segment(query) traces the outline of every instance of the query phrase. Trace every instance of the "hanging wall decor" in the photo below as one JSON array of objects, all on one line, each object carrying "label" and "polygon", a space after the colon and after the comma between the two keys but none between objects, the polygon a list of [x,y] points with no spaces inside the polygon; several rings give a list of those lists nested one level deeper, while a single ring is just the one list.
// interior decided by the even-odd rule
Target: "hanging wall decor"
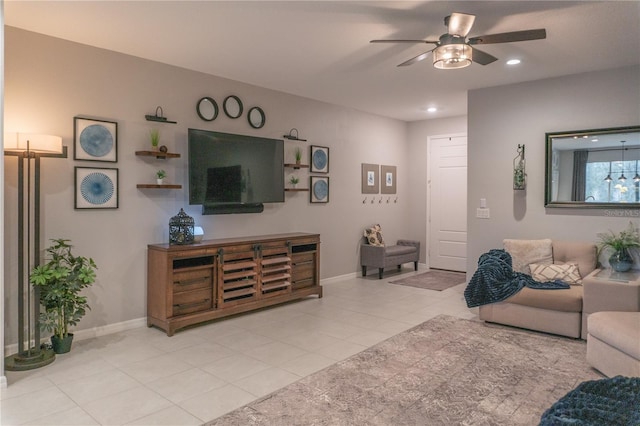
[{"label": "hanging wall decor", "polygon": [[362,163],[362,194],[379,194],[379,164],[372,164]]},{"label": "hanging wall decor", "polygon": [[310,151],[311,155],[310,162],[310,171],[314,173],[329,173],[329,147],[315,146],[312,145]]},{"label": "hanging wall decor", "polygon": [[526,182],[525,159],[525,144],[519,144],[517,150],[517,155],[513,161],[513,190],[526,190]]},{"label": "hanging wall decor", "polygon": [[310,176],[310,203],[329,203],[329,177]]},{"label": "hanging wall decor", "polygon": [[78,117],[74,117],[74,160],[81,160],[111,162],[117,162],[117,123],[108,121],[84,118]]},{"label": "hanging wall decor", "polygon": [[113,209],[118,208],[118,169],[114,168],[97,168],[75,167],[75,196],[74,209]]},{"label": "hanging wall decor", "polygon": [[380,189],[381,194],[396,194],[396,166],[381,165],[380,176]]}]

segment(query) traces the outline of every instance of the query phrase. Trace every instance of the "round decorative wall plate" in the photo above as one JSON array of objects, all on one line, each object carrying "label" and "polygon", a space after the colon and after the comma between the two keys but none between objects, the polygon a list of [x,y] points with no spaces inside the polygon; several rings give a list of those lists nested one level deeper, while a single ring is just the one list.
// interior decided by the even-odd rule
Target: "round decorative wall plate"
[{"label": "round decorative wall plate", "polygon": [[211,121],[215,120],[218,115],[219,110],[218,105],[214,99],[210,97],[203,97],[198,101],[196,109],[198,115],[202,120],[207,121]]},{"label": "round decorative wall plate", "polygon": [[313,190],[315,197],[319,200],[323,200],[327,197],[328,193],[328,186],[327,182],[323,180],[320,180],[315,182],[313,186]]},{"label": "round decorative wall plate", "polygon": [[312,157],[313,164],[315,168],[320,170],[325,168],[327,164],[327,156],[325,152],[321,150],[316,150],[313,154],[313,159]]},{"label": "round decorative wall plate", "polygon": [[94,124],[88,126],[82,130],[79,139],[81,147],[85,152],[94,157],[103,157],[112,151],[114,143],[113,137],[107,128],[99,124]]},{"label": "round decorative wall plate", "polygon": [[81,182],[80,191],[83,199],[94,205],[100,205],[104,204],[110,200],[114,193],[114,184],[110,178],[106,174],[98,172],[94,172],[87,175]]},{"label": "round decorative wall plate", "polygon": [[258,129],[263,127],[266,121],[266,117],[264,111],[259,107],[253,107],[248,111],[247,118],[249,123],[252,128]]}]

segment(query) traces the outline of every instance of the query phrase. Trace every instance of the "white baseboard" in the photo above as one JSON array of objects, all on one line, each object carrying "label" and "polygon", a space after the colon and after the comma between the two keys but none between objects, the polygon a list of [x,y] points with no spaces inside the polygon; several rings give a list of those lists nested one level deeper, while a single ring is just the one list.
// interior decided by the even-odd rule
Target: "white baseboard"
[{"label": "white baseboard", "polygon": [[321,279],[320,282],[321,285],[335,282],[343,280],[357,277],[357,272],[352,272],[354,273],[350,273],[338,276],[331,277],[329,278]]},{"label": "white baseboard", "polygon": [[[121,322],[82,330],[70,330],[73,332],[75,341],[84,340],[97,337],[146,326],[146,317],[135,319]],[[12,354],[17,353],[19,344],[16,343],[5,346],[5,354]],[[49,337],[41,338],[41,343],[50,342]],[[1,381],[2,377],[0,377],[0,388],[1,386]]]}]

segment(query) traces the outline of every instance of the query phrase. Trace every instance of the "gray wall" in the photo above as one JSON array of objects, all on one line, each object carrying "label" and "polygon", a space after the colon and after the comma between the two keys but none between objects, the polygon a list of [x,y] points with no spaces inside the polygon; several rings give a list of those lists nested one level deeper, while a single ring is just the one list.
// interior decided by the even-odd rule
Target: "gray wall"
[{"label": "gray wall", "polygon": [[[597,233],[611,229],[616,232],[625,228],[631,221],[640,225],[639,209],[603,210],[544,209],[544,176],[545,132],[601,128],[640,124],[640,67],[636,66],[471,91],[468,98],[468,156],[469,160],[468,179],[468,274],[475,272],[478,256],[492,248],[501,248],[503,238],[550,238],[598,242]],[[518,143],[526,145],[527,190],[523,191],[512,191],[512,169]],[[491,212],[491,219],[476,219],[475,214],[481,198],[486,198]]]},{"label": "gray wall", "polygon": [[[88,292],[92,309],[79,325],[82,330],[144,317],[146,313],[146,244],[168,242],[168,221],[182,206],[205,230],[205,238],[259,235],[295,231],[321,233],[321,279],[351,274],[358,270],[357,250],[363,228],[374,223],[382,223],[387,238],[393,239],[410,235],[409,209],[411,196],[407,123],[302,98],[241,83],[8,27],[6,31],[6,58],[5,122],[6,130],[59,135],[69,150],[69,159],[42,159],[42,247],[52,238],[62,237],[71,239],[77,254],[93,257],[98,265],[98,281]],[[295,126],[308,143],[300,143],[307,159],[309,144],[330,147],[330,202],[326,204],[309,204],[309,193],[286,193],[286,203],[266,205],[262,214],[200,216],[200,206],[188,206],[186,134],[189,127],[274,138],[280,138]],[[16,318],[17,266],[16,158],[10,157],[3,160],[6,171],[4,204],[6,215],[3,240],[5,244],[5,344],[15,343],[17,332]],[[73,161],[73,116],[84,115],[118,122],[118,163]],[[119,168],[120,207],[116,210],[74,210],[74,166]],[[398,203],[362,204],[360,176],[362,162],[397,166]],[[208,123],[199,119],[195,110],[196,101],[204,96],[212,96],[221,106],[224,97],[231,94],[239,95],[246,108],[261,106],[266,114],[266,126],[254,131],[244,117],[237,120],[228,119],[222,112],[215,121]],[[173,152],[182,153],[182,158],[163,161],[133,155],[136,150],[149,149],[149,130],[159,127],[162,142]],[[155,171],[163,167],[168,173],[167,182],[183,183],[183,190],[138,190],[136,183],[155,183]],[[157,105],[163,106],[164,115],[179,124],[156,124],[145,120],[145,114],[154,114]],[[294,142],[285,142],[285,161],[293,162]],[[308,187],[308,172],[301,172],[301,183]]]}]

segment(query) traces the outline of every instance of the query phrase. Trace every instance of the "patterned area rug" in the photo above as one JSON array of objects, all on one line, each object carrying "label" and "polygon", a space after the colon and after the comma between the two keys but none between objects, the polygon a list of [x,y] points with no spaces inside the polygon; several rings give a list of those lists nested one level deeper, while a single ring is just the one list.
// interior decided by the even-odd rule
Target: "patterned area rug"
[{"label": "patterned area rug", "polygon": [[439,316],[393,337],[377,345],[212,421],[208,425],[458,425],[537,425],[545,410],[582,381],[603,378],[585,362],[586,342],[514,329],[446,316]]},{"label": "patterned area rug", "polygon": [[389,282],[393,284],[408,286],[426,289],[441,291],[466,282],[466,274],[462,272],[445,271],[437,270],[432,270],[430,271]]}]

